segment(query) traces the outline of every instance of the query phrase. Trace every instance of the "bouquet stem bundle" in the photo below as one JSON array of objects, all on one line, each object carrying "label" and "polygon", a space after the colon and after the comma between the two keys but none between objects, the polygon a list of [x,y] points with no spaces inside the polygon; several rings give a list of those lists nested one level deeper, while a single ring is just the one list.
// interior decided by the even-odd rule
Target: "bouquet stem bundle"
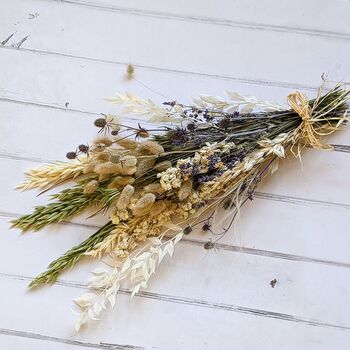
[{"label": "bouquet stem bundle", "polygon": [[[126,107],[127,112],[149,116],[151,121],[164,122],[163,126],[150,130],[141,126],[129,127],[122,124],[115,116],[103,115],[94,122],[100,135],[91,146],[80,144],[76,151],[67,153],[70,162],[49,164],[28,172],[26,181],[17,188],[24,190],[35,188],[46,190],[68,181],[76,181],[75,186],[52,196],[56,201],[46,206],[36,207],[33,213],[14,220],[12,225],[24,231],[40,229],[49,224],[66,220],[90,207],[105,211],[109,221],[93,235],[50,264],[48,269],[30,282],[30,288],[54,282],[62,271],[72,266],[85,255],[100,259],[108,254],[113,260],[114,268],[95,272],[90,286],[95,293],[87,293],[75,300],[81,311],[76,326],[77,330],[90,319],[96,319],[109,304],[113,307],[121,283],[128,283],[133,295],[146,286],[150,277],[167,254],[172,256],[175,246],[182,237],[191,233],[195,226],[202,225],[202,230],[220,238],[228,232],[241,206],[248,200],[252,199],[255,189],[263,177],[276,170],[277,158],[284,158],[287,151],[299,158],[305,146],[328,150],[333,148],[322,142],[321,137],[333,133],[347,122],[347,105],[350,91],[338,86],[323,95],[320,90],[312,101],[298,91],[288,96],[289,109],[235,93],[229,93],[230,101],[210,96],[201,96],[191,105],[185,105],[172,101],[159,106],[149,100],[144,100],[131,94],[119,95],[109,100]],[[211,220],[219,208],[223,208],[226,214],[221,217],[225,227],[214,233],[211,228]],[[214,246],[210,239],[203,248],[209,249]],[[205,212],[210,216],[203,221],[198,218]]]}]

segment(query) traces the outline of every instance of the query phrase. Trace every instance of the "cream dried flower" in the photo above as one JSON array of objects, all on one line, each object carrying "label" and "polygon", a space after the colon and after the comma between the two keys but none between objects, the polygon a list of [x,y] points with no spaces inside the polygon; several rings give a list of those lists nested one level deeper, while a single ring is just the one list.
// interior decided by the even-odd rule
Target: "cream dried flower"
[{"label": "cream dried flower", "polygon": [[133,177],[129,176],[117,176],[116,178],[112,180],[112,181],[108,186],[108,188],[118,188],[123,187],[129,184],[132,184],[135,180]]},{"label": "cream dried flower", "polygon": [[118,210],[122,210],[126,208],[130,202],[131,198],[133,195],[135,191],[134,187],[130,185],[126,185],[121,192],[117,201],[117,205],[116,206]]},{"label": "cream dried flower", "polygon": [[164,148],[158,143],[154,141],[147,140],[147,141],[142,142],[139,148],[139,150],[141,153],[157,155],[164,153]]},{"label": "cream dried flower", "polygon": [[92,180],[85,184],[85,185],[83,189],[83,193],[88,195],[94,193],[97,189],[99,185],[98,181],[96,180]]},{"label": "cream dried flower", "polygon": [[164,190],[168,191],[175,188],[179,188],[180,187],[182,182],[180,173],[179,169],[178,169],[174,167],[170,167],[172,168],[168,168],[166,171],[157,174],[157,177],[160,178],[160,183]]},{"label": "cream dried flower", "polygon": [[140,216],[145,214],[149,212],[152,207],[152,205],[155,201],[156,197],[153,193],[147,193],[140,198],[132,208],[132,211],[135,216]]}]

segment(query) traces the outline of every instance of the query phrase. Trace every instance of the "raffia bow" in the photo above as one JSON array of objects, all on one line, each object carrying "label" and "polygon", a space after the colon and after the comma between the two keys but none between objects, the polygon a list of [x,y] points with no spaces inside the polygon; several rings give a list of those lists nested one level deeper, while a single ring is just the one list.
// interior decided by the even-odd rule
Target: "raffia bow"
[{"label": "raffia bow", "polygon": [[313,116],[313,110],[310,106],[309,101],[306,95],[302,93],[297,91],[288,95],[287,99],[290,106],[292,110],[293,110],[301,117],[302,121],[294,133],[294,137],[292,142],[291,151],[295,157],[300,157],[301,151],[307,146],[312,146],[310,147],[326,150],[333,150],[333,147],[331,145],[322,143],[319,137],[324,135],[317,124],[318,118]]}]

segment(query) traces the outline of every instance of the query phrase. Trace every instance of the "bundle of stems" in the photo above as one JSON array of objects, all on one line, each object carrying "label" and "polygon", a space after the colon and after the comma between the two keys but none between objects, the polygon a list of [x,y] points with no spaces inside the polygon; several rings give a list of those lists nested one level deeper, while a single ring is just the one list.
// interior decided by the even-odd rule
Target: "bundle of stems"
[{"label": "bundle of stems", "polygon": [[[54,282],[62,271],[72,266],[84,256],[98,257],[111,256],[115,265],[111,272],[97,273],[90,286],[99,291],[93,300],[91,293],[75,300],[82,311],[77,323],[77,329],[90,318],[97,318],[106,307],[106,299],[113,307],[120,282],[125,280],[130,283],[133,294],[146,287],[148,280],[166,254],[172,255],[175,245],[183,236],[191,233],[194,227],[201,225],[203,231],[218,240],[228,232],[241,206],[253,197],[255,189],[263,177],[276,170],[276,160],[283,157],[289,151],[299,158],[304,147],[311,147],[331,150],[331,146],[322,143],[321,137],[332,133],[347,122],[347,105],[350,95],[350,91],[339,85],[324,94],[320,90],[315,99],[309,100],[299,92],[288,95],[289,109],[235,93],[230,93],[230,101],[210,96],[201,96],[190,106],[171,101],[159,106],[152,102],[130,94],[119,95],[109,100],[118,104],[124,104],[129,112],[151,116],[152,121],[164,121],[161,127],[125,126],[114,116],[104,114],[93,122],[99,130],[99,136],[91,146],[80,144],[75,151],[67,153],[68,162],[48,165],[28,172],[26,182],[18,187],[24,189],[53,187],[70,180],[76,182],[75,186],[52,196],[56,201],[45,206],[36,207],[33,213],[14,220],[12,225],[24,231],[40,229],[49,224],[66,220],[88,208],[95,207],[105,212],[108,223],[79,245],[74,247],[49,265],[49,269],[30,282],[30,287]],[[212,219],[221,207],[225,213],[222,220],[225,224],[217,231],[212,230]],[[204,248],[209,249],[215,245],[210,237]],[[204,212],[208,217],[200,219]]]}]

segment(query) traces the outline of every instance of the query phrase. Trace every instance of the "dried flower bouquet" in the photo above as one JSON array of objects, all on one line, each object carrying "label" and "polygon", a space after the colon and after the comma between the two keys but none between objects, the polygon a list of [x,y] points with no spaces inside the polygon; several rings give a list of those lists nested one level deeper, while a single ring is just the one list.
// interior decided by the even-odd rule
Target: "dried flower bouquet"
[{"label": "dried flower bouquet", "polygon": [[[131,94],[121,95],[108,99],[113,103],[124,105],[126,112],[150,117],[150,121],[163,123],[160,128],[156,123],[153,129],[147,129],[139,124],[137,128],[124,125],[113,115],[103,115],[94,122],[99,134],[92,146],[80,144],[75,151],[67,153],[68,162],[59,162],[28,171],[26,181],[17,187],[23,190],[38,188],[44,191],[68,181],[74,181],[75,185],[52,196],[55,201],[45,206],[36,207],[33,213],[14,220],[12,225],[24,231],[38,230],[49,224],[67,220],[88,208],[95,207],[97,212],[104,211],[108,222],[90,237],[67,252],[49,265],[48,270],[39,275],[30,283],[30,287],[54,282],[62,271],[72,266],[85,255],[99,259],[107,255],[113,259],[115,267],[93,272],[93,278],[89,285],[92,291],[74,300],[81,310],[76,325],[77,330],[90,319],[97,319],[108,304],[113,308],[121,283],[129,283],[132,296],[140,290],[147,287],[148,280],[166,255],[173,255],[175,245],[197,225],[201,225],[203,230],[220,238],[228,231],[241,206],[252,197],[256,187],[263,177],[277,169],[276,161],[290,151],[298,158],[305,146],[331,150],[331,146],[321,143],[320,137],[334,132],[347,121],[347,102],[350,97],[350,91],[339,85],[322,95],[320,90],[314,100],[308,100],[304,94],[297,92],[288,96],[289,109],[235,93],[228,93],[229,100],[208,96],[202,96],[194,100],[193,105],[185,105],[175,102],[165,102],[162,107]],[[223,207],[225,223],[220,232],[212,232],[211,220],[218,209]],[[210,249],[215,244],[209,239],[203,248]],[[207,215],[206,219],[199,218],[203,213]]]}]

